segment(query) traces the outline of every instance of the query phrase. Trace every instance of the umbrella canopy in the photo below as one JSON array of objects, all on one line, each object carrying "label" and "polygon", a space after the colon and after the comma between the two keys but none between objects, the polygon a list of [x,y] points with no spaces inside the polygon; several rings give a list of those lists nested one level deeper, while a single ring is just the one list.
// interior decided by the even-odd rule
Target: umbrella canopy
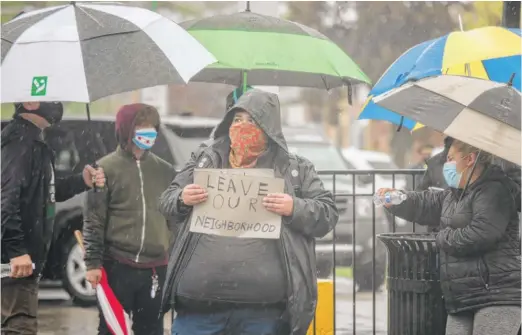
[{"label": "umbrella canopy", "polygon": [[210,51],[217,58],[218,62],[209,66],[192,78],[191,81],[222,83],[238,86],[244,82],[244,74],[248,75],[248,85],[269,85],[306,87],[330,89],[350,83],[370,83],[369,79],[351,58],[338,46],[322,34],[313,29],[294,22],[247,11],[230,15],[222,15],[180,23],[184,28]]},{"label": "umbrella canopy", "polygon": [[[102,275],[99,283],[96,287],[96,293],[98,304],[108,327],[110,331],[113,335],[131,335],[131,323],[130,318],[119,301],[118,300],[108,282],[107,274],[103,266],[101,269]],[[85,252],[83,241],[83,234],[77,230],[74,233],[78,243],[83,252]]]},{"label": "umbrella canopy", "polygon": [[2,26],[1,55],[2,86],[1,91],[1,102],[45,101],[71,101],[88,103],[106,96],[152,86],[168,84],[185,84],[193,75],[216,60],[206,49],[181,27],[160,15],[146,9],[111,3],[74,3],[66,5],[42,9],[22,14]]},{"label": "umbrella canopy", "polygon": [[108,327],[113,335],[131,335],[131,323],[129,315],[127,314],[118,300],[108,282],[107,274],[104,268],[101,268],[102,276],[100,282],[96,288],[96,294],[99,305]]},{"label": "umbrella canopy", "polygon": [[498,27],[485,27],[463,32],[453,32],[442,37],[424,42],[413,47],[400,56],[387,70],[371,90],[366,104],[360,114],[359,119],[371,119],[388,121],[405,127],[409,129],[415,129],[423,126],[418,124],[413,120],[405,118],[375,104],[372,98],[409,81],[442,74],[465,75],[504,83],[508,82],[515,72],[512,85],[519,90],[521,89],[521,30]]},{"label": "umbrella canopy", "polygon": [[407,83],[402,86],[374,98],[374,102],[378,105],[431,128],[519,165],[521,164],[521,93],[509,85],[486,80],[462,76],[442,75]]}]

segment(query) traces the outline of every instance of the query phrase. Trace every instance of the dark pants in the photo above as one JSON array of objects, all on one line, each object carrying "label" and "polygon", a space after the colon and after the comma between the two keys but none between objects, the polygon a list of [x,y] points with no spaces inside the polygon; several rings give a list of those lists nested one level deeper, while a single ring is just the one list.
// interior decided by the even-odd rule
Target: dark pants
[{"label": "dark pants", "polygon": [[[160,312],[161,300],[161,290],[165,280],[166,266],[159,267],[155,268],[159,281],[159,288],[154,299],[151,296],[151,291],[153,270],[136,268],[117,262],[104,262],[104,267],[107,273],[109,285],[126,312],[132,319],[132,329],[135,335],[163,335],[164,331],[163,324],[163,313]],[[98,335],[109,335],[111,334],[100,311],[100,321],[98,331]]]},{"label": "dark pants", "polygon": [[178,313],[173,321],[172,335],[287,335],[290,333],[288,323],[282,319],[283,310],[275,309],[270,309],[266,310],[258,309],[236,309],[227,311],[212,313]]},{"label": "dark pants", "polygon": [[8,335],[14,334],[21,335],[37,335],[38,292],[38,285],[37,280],[32,278],[20,279],[11,279],[6,278],[1,280],[1,320],[2,326],[1,335]]}]

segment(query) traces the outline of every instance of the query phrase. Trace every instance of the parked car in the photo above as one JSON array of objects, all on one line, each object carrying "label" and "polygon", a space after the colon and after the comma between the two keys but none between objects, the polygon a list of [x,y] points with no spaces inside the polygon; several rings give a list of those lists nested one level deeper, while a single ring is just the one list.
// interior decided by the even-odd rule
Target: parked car
[{"label": "parked car", "polygon": [[[356,260],[355,280],[360,290],[372,290],[373,228],[373,216],[372,191],[371,185],[365,184],[349,175],[341,174],[335,176],[335,189],[334,187],[334,176],[321,174],[320,176],[326,188],[335,193],[335,199],[340,215],[339,221],[335,230],[336,252],[336,265],[351,265]],[[340,150],[330,142],[324,134],[316,126],[306,127],[282,128],[290,151],[307,158],[313,163],[317,171],[334,171],[343,172],[349,169],[356,169],[344,160]],[[326,276],[332,272],[333,232],[317,241],[316,250],[319,276]],[[386,255],[384,247],[376,240],[376,277],[375,287],[379,287],[384,282],[384,276]],[[375,208],[375,234],[386,232],[388,224],[382,208]],[[356,241],[353,240],[353,231],[354,219],[355,217]],[[355,244],[356,258],[353,254],[353,244]]]},{"label": "parked car", "polygon": [[[350,165],[359,170],[400,170],[395,164],[390,156],[382,152],[363,150],[355,148],[348,148],[342,150],[343,157],[347,162]],[[393,181],[393,176],[390,174],[377,174],[375,177],[375,189],[384,188],[392,188],[403,189],[406,185],[406,179],[404,175],[396,174],[395,177],[395,184]],[[360,181],[371,186],[373,182],[373,178],[370,176],[361,176]]]},{"label": "parked car", "polygon": [[[390,156],[384,153],[375,151],[361,150],[353,147],[351,148],[343,149],[342,152],[343,156],[350,168],[361,170],[399,170]],[[407,178],[413,178],[410,176],[401,175],[399,174],[395,175],[395,183],[393,175],[381,174],[375,174],[375,190],[382,188],[388,188],[405,189],[407,185]],[[401,228],[406,227],[408,223],[406,220],[396,217],[394,222],[393,216],[387,212],[386,213],[389,225],[389,230],[393,232],[393,225],[395,221],[395,228]],[[359,176],[359,182],[366,184],[371,188],[374,180],[371,175]]]},{"label": "parked car", "polygon": [[[43,279],[54,280],[61,280],[64,288],[70,295],[75,303],[81,305],[89,305],[95,302],[95,293],[85,278],[85,270],[82,251],[77,244],[73,234],[75,230],[82,229],[83,222],[82,215],[83,193],[65,202],[57,203],[54,236],[49,253],[47,264],[43,274]],[[67,117],[58,124],[45,130],[46,140],[55,152],[56,158],[55,165],[57,177],[68,175],[81,172],[84,166],[109,153],[116,149],[117,143],[114,130],[115,126],[114,117],[94,117],[89,128],[85,118],[75,118]],[[207,139],[210,133],[219,120],[187,116],[162,117],[162,122],[156,143],[151,152],[153,152],[178,168],[182,167],[190,156],[191,152],[197,148],[201,142]],[[2,129],[10,121],[2,120]],[[90,128],[95,135],[91,135]]]}]

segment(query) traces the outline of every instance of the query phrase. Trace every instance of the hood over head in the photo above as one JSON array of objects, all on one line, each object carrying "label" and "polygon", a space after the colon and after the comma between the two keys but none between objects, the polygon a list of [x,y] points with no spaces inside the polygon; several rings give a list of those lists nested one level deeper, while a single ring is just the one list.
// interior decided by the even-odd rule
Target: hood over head
[{"label": "hood over head", "polygon": [[[226,98],[226,110],[230,109],[238,100],[244,92],[243,91],[243,86],[241,86],[236,88],[231,92],[230,92]],[[252,90],[253,88],[254,87],[248,86],[246,86],[246,91]]]},{"label": "hood over head", "polygon": [[269,140],[275,143],[286,152],[288,152],[288,148],[283,134],[280,110],[280,103],[277,95],[257,89],[252,89],[243,94],[232,107],[228,110],[223,119],[213,131],[213,138],[217,139],[223,137],[229,137],[229,129],[235,114],[238,109],[242,109],[249,113],[258,126],[263,130]]},{"label": "hood over head", "polygon": [[133,136],[138,116],[146,116],[151,113],[150,119],[153,120],[153,124],[154,128],[159,129],[159,115],[156,109],[150,105],[139,103],[135,103],[133,104],[123,105],[116,114],[115,129],[117,140],[121,147],[125,148],[129,144],[130,144]]},{"label": "hood over head", "polygon": [[14,117],[24,113],[37,115],[43,118],[52,125],[57,123],[61,121],[63,116],[63,104],[60,102],[40,102],[39,108],[34,110],[28,110],[25,108],[23,103],[14,103],[15,110]]}]

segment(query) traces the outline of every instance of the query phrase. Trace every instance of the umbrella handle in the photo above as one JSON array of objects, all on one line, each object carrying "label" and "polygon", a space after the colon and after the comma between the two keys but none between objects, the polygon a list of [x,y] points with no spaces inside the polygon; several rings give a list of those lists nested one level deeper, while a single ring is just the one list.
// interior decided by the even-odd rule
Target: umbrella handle
[{"label": "umbrella handle", "polygon": [[83,236],[81,231],[77,230],[75,230],[74,233],[75,239],[76,237],[77,242],[84,253],[85,253],[85,250],[83,240]]}]

